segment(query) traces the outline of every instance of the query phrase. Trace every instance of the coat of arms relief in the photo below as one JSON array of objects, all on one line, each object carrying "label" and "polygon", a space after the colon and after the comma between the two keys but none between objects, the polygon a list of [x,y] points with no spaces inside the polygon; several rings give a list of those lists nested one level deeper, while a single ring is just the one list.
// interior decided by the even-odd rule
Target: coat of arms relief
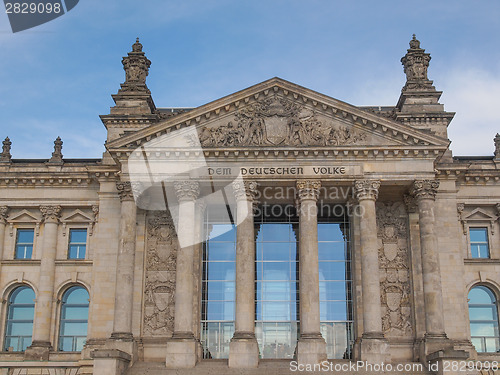
[{"label": "coat of arms relief", "polygon": [[216,126],[204,126],[198,133],[202,147],[252,146],[278,146],[282,145],[295,146],[338,146],[360,144],[366,144],[366,133],[346,125],[340,125],[327,120],[321,120],[315,112],[293,101],[277,96],[254,103],[238,111],[235,115],[233,120]]},{"label": "coat of arms relief", "polygon": [[386,335],[400,337],[411,336],[413,332],[412,316],[411,315],[409,259],[407,237],[407,216],[403,202],[377,202],[377,211],[378,237],[382,244],[379,250],[379,259],[381,291],[382,320],[383,330]]},{"label": "coat of arms relief", "polygon": [[175,281],[176,259],[179,246],[173,221],[169,213],[165,211],[155,213],[148,217],[147,226],[147,237],[146,260],[145,283],[144,291],[145,295],[143,332],[145,336],[170,336],[173,332],[175,300]]}]

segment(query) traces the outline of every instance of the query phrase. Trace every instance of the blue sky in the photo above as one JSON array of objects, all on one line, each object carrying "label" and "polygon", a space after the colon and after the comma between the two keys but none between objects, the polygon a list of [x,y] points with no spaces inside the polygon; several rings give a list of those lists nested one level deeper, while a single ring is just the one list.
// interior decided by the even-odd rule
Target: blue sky
[{"label": "blue sky", "polygon": [[416,33],[421,45],[432,57],[429,74],[437,89],[444,92],[441,100],[446,110],[458,112],[448,129],[454,155],[493,155],[493,136],[500,130],[497,111],[500,101],[500,6],[499,0],[465,1],[461,0],[408,2],[398,1],[256,0],[252,1],[128,0],[80,0],[79,4],[67,14],[44,25],[16,34],[12,34],[5,12],[0,13],[0,138],[11,137],[14,158],[49,158],[53,149],[53,140],[60,135],[64,142],[63,153],[65,157],[101,157],[106,133],[98,115],[108,114],[113,102],[111,98],[125,78],[120,59],[129,51],[136,37],[140,38],[147,56],[152,62],[148,83],[157,107],[198,106],[276,76],[355,105],[395,105],[405,80],[400,58],[405,54],[412,34]]}]

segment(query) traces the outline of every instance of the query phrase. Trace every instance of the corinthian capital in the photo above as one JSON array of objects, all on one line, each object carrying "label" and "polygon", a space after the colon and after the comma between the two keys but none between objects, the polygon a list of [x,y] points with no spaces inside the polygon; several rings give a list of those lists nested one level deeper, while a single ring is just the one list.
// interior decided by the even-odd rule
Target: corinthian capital
[{"label": "corinthian capital", "polygon": [[319,190],[321,186],[321,182],[318,180],[299,180],[295,183],[298,190],[298,197],[299,201],[308,200],[317,200],[319,196]]},{"label": "corinthian capital", "polygon": [[436,194],[439,187],[439,181],[431,180],[415,180],[410,190],[410,194],[417,199],[435,199]]},{"label": "corinthian capital", "polygon": [[191,200],[196,200],[200,192],[199,183],[195,181],[184,180],[182,181],[175,181],[174,186],[178,200],[180,201]]},{"label": "corinthian capital", "polygon": [[381,184],[379,180],[356,180],[354,186],[354,192],[357,200],[366,200],[364,199],[376,200],[378,197],[379,189]]},{"label": "corinthian capital", "polygon": [[8,216],[9,208],[8,206],[0,206],[0,223],[6,223],[6,220]]},{"label": "corinthian capital", "polygon": [[257,191],[258,183],[254,181],[235,180],[232,184],[235,197],[238,200],[244,200],[253,201],[257,195]]},{"label": "corinthian capital", "polygon": [[57,222],[60,216],[61,212],[61,206],[56,205],[52,206],[44,205],[39,207],[40,210],[42,214],[43,220],[46,222]]},{"label": "corinthian capital", "polygon": [[116,181],[116,185],[118,192],[121,201],[128,200],[133,200],[134,196],[131,182],[127,181],[123,182],[122,181],[118,181],[117,183]]}]

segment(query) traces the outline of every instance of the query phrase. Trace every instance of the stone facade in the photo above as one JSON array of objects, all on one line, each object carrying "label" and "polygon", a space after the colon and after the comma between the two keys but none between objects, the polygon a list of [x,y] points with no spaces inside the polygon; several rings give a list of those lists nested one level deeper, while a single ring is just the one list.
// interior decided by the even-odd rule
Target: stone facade
[{"label": "stone facade", "polygon": [[[357,107],[283,80],[274,78],[197,108],[179,110],[156,107],[145,81],[151,64],[138,40],[123,61],[126,78],[114,99],[116,105],[101,118],[108,132],[103,159],[74,160],[63,158],[63,140],[56,138],[51,159],[23,160],[11,155],[12,140],[5,138],[0,159],[0,290],[2,294],[0,374],[88,374],[105,375],[163,373],[171,368],[181,373],[289,373],[288,361],[267,362],[260,359],[253,309],[255,296],[254,267],[255,251],[254,212],[259,204],[274,203],[264,192],[281,187],[294,190],[276,200],[296,206],[298,217],[300,332],[294,359],[306,366],[328,360],[321,330],[318,264],[318,209],[323,201],[348,207],[352,257],[353,343],[351,359],[375,363],[438,364],[441,368],[426,367],[422,373],[441,372],[447,360],[469,360],[484,364],[500,360],[498,352],[484,352],[472,344],[467,293],[475,286],[488,287],[497,302],[500,297],[500,135],[495,135],[492,157],[454,157],[448,147],[447,127],[454,116],[439,103],[440,94],[426,75],[430,58],[414,35],[402,62],[407,79],[396,107]],[[203,268],[203,220],[212,195],[222,191],[226,204],[236,207],[235,329],[226,362],[203,359],[200,335]],[[79,285],[90,293],[86,344],[81,351],[61,351],[60,334],[61,308],[66,290]],[[24,351],[9,351],[5,344],[11,293],[22,285],[35,292],[32,344]],[[68,260],[68,248],[72,229],[87,230],[85,257]],[[24,260],[15,255],[19,232],[33,230],[32,255]],[[476,256],[470,229],[486,230],[488,256]],[[351,191],[346,195],[328,196],[333,189]],[[233,196],[223,189],[231,187]]]}]

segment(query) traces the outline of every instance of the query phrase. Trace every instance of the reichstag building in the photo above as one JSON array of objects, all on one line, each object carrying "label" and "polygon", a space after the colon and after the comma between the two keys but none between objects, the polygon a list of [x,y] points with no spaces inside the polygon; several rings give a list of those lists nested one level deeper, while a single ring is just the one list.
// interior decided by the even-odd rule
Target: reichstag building
[{"label": "reichstag building", "polygon": [[470,374],[493,374],[498,366],[500,346],[498,303],[500,296],[500,135],[491,134],[493,155],[477,157],[453,156],[447,131],[455,113],[445,111],[439,92],[427,75],[431,58],[414,35],[401,62],[407,79],[396,106],[354,106],[276,77],[196,108],[157,108],[145,81],[151,65],[138,39],[122,62],[126,74],[109,114],[99,116],[108,132],[102,159],[69,159],[63,157],[63,140],[56,138],[50,159],[17,159],[11,153],[12,140],[5,138],[0,159],[0,292],[2,297],[0,329],[0,374],[114,375],[167,374],[285,374],[319,365],[350,363],[422,365],[422,370],[390,372],[396,374],[465,374],[450,363],[466,363]]}]

